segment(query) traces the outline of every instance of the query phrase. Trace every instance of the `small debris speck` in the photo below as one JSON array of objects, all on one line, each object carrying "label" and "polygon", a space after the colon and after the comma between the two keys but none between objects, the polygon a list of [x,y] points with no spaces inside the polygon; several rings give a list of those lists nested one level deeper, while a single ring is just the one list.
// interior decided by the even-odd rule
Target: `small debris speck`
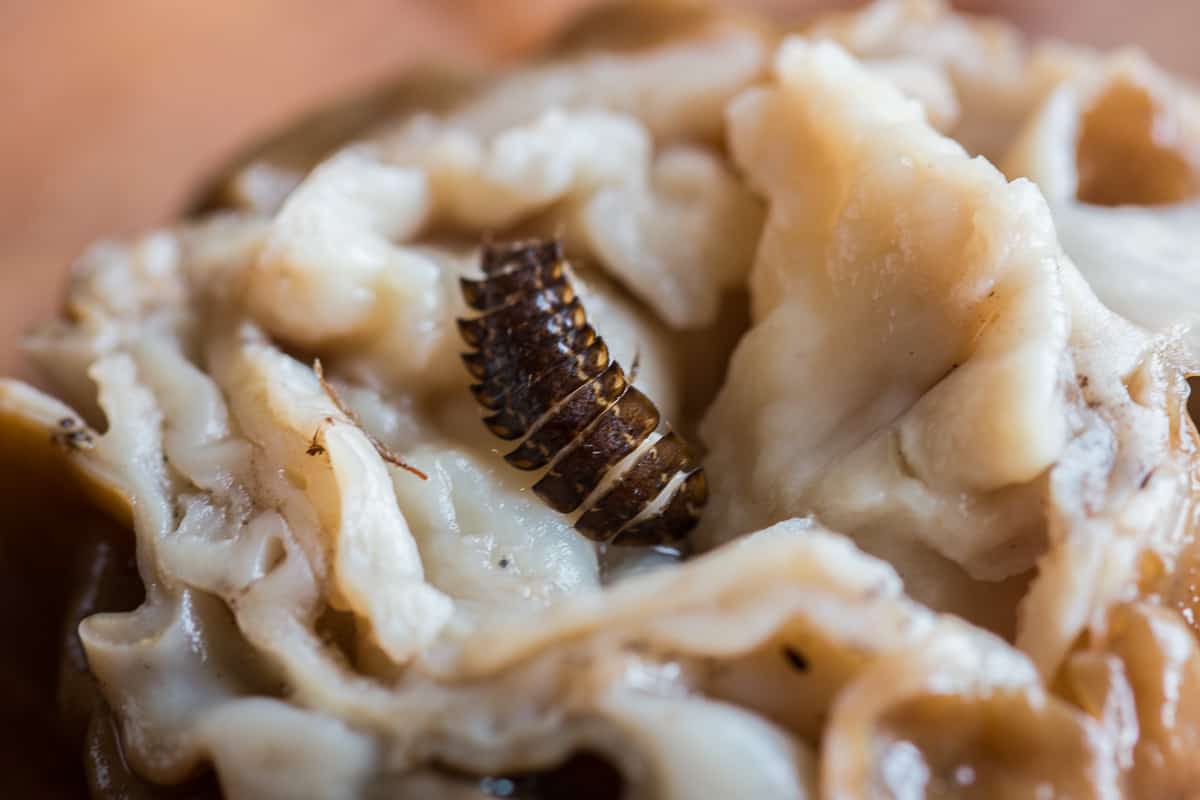
[{"label": "small debris speck", "polygon": [[500,568],[506,568],[510,565],[510,560],[506,557],[499,559],[498,564]]},{"label": "small debris speck", "polygon": [[783,647],[783,654],[789,665],[799,672],[807,672],[809,669],[809,662],[801,652],[791,647]]}]

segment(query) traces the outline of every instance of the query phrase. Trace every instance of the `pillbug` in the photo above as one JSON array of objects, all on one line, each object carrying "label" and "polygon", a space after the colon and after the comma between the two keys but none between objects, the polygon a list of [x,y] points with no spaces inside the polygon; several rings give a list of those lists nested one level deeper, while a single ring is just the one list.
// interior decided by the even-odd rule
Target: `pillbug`
[{"label": "pillbug", "polygon": [[661,415],[652,400],[634,386],[591,325],[570,281],[559,240],[530,240],[484,246],[482,257],[483,280],[459,279],[466,306],[481,314],[458,320],[460,335],[471,350],[461,356],[468,372],[478,382],[469,387],[478,404],[489,412],[482,421],[493,435],[516,444],[503,458],[517,470],[544,470],[532,489],[547,505],[562,514],[578,514],[573,526],[590,539],[615,545],[676,546],[695,526],[708,495],[704,473],[689,445],[672,430],[660,434]]}]

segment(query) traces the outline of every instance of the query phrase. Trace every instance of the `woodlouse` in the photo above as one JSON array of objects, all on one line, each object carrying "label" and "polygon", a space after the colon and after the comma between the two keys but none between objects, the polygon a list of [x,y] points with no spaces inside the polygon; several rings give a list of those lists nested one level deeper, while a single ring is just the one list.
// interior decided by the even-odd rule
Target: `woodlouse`
[{"label": "woodlouse", "polygon": [[460,334],[472,351],[461,356],[470,374],[478,381],[469,388],[479,404],[491,413],[482,421],[500,439],[519,442],[504,458],[519,470],[545,470],[532,489],[550,507],[563,514],[579,513],[574,526],[588,538],[617,545],[678,545],[694,527],[707,497],[705,475],[689,445],[672,430],[657,436],[662,417],[652,400],[633,385],[592,326],[570,282],[561,244],[558,240],[531,240],[484,246],[482,258],[483,280],[460,279],[464,302],[481,315],[458,320]]}]

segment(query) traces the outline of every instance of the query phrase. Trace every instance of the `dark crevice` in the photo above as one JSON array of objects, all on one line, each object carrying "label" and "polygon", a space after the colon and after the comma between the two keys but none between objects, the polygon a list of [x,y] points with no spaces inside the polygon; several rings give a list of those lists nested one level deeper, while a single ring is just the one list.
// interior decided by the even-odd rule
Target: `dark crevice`
[{"label": "dark crevice", "polygon": [[436,771],[465,786],[474,785],[485,797],[508,798],[515,800],[621,800],[629,795],[627,783],[618,768],[605,756],[595,751],[581,750],[571,754],[559,764],[548,769],[513,772],[481,777],[444,764],[436,765]]}]

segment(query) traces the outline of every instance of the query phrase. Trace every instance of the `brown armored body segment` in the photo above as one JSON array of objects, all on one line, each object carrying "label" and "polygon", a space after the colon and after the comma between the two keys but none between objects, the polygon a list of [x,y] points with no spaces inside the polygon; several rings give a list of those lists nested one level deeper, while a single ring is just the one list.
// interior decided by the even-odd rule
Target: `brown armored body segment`
[{"label": "brown armored body segment", "polygon": [[479,281],[463,278],[459,281],[466,305],[477,311],[489,311],[510,304],[531,292],[566,285],[565,267],[561,261],[555,262],[526,264]]},{"label": "brown armored body segment", "polygon": [[524,295],[512,302],[489,311],[476,320],[494,335],[490,337],[493,342],[501,337],[496,333],[503,335],[530,324],[536,325],[542,318],[554,316],[572,304],[575,299],[574,291],[569,284],[564,283]]},{"label": "brown armored body segment", "polygon": [[696,524],[708,496],[707,482],[703,470],[695,470],[681,483],[663,509],[653,516],[635,523],[618,532],[611,544],[619,546],[643,546],[667,544],[676,544],[683,541]]},{"label": "brown armored body segment", "polygon": [[488,243],[484,245],[481,265],[485,275],[490,277],[500,272],[517,266],[564,262],[564,253],[560,239],[540,239],[520,240],[504,243]]},{"label": "brown armored body segment", "polygon": [[462,359],[472,377],[480,381],[497,380],[515,382],[525,370],[537,376],[565,357],[570,356],[588,348],[597,338],[593,328],[588,325],[564,336],[550,339],[546,345],[538,346],[531,344],[514,344],[507,347],[492,346],[487,352],[479,351],[462,354]]},{"label": "brown armored body segment", "polygon": [[[600,339],[576,361],[551,370],[527,383],[519,383],[501,395],[496,413],[484,419],[486,425],[498,436],[505,439],[517,438],[526,434],[534,424],[556,405],[591,379],[604,371],[609,364],[606,347]],[[476,392],[474,385],[471,390],[479,401],[481,392]],[[510,433],[498,433],[493,424]],[[490,410],[491,406],[480,401],[482,405]]]},{"label": "brown armored body segment", "polygon": [[528,344],[539,344],[562,337],[571,331],[587,326],[586,315],[578,298],[549,315],[538,315],[507,326],[485,317],[457,320],[460,334],[467,345],[480,350],[497,346],[515,336],[528,337]]},{"label": "brown armored body segment", "polygon": [[533,487],[534,492],[555,510],[565,513],[575,511],[604,478],[609,469],[634,450],[657,428],[660,418],[657,408],[643,393],[633,387],[628,387],[624,394],[563,451],[547,472]]},{"label": "brown armored body segment", "polygon": [[619,530],[638,516],[658,497],[675,475],[693,465],[692,455],[688,447],[673,431],[660,438],[642,452],[636,461],[577,521],[575,527],[590,538],[602,538],[606,532]]},{"label": "brown armored body segment", "polygon": [[532,391],[545,382],[551,386],[542,391],[554,393],[541,401],[553,403],[557,397],[561,399],[566,380],[576,379],[581,383],[604,371],[610,361],[607,347],[602,339],[595,339],[590,345],[582,350],[561,354],[543,369],[496,376],[469,388],[479,404],[490,410],[496,410],[506,406],[520,406],[523,401],[528,401],[521,392]]},{"label": "brown armored body segment", "polygon": [[598,541],[641,546],[680,544],[696,523],[708,494],[703,474],[687,444],[672,431],[643,448],[662,420],[653,401],[633,386],[590,324],[570,282],[560,243],[537,240],[485,246],[482,261],[484,279],[461,279],[465,304],[482,315],[457,321],[462,338],[474,350],[461,356],[468,371],[478,382],[469,387],[478,404],[493,413],[482,419],[493,435],[506,440],[522,440],[504,459],[519,470],[546,470],[532,488],[549,506],[562,513],[581,512],[574,526],[583,534]]},{"label": "brown armored body segment", "polygon": [[573,393],[535,428],[520,446],[504,457],[510,464],[520,469],[531,470],[543,467],[568,445],[602,413],[618,400],[628,386],[622,368],[614,362],[600,375],[592,379]]}]

